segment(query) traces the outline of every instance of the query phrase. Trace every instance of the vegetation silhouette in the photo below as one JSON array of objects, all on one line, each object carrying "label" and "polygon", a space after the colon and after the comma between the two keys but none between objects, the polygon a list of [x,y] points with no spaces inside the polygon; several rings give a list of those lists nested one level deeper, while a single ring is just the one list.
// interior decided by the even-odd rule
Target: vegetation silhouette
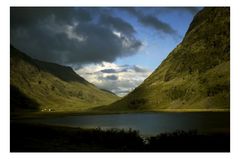
[{"label": "vegetation silhouette", "polygon": [[10,145],[10,151],[13,152],[230,152],[230,138],[229,134],[207,134],[209,135],[199,134],[195,131],[189,131],[187,132],[178,130],[172,133],[165,133],[157,135],[158,136],[144,138],[139,135],[138,131],[130,129],[126,131],[126,130],[115,129],[103,130],[99,128],[93,129],[86,129],[58,126],[52,126],[11,122]]}]

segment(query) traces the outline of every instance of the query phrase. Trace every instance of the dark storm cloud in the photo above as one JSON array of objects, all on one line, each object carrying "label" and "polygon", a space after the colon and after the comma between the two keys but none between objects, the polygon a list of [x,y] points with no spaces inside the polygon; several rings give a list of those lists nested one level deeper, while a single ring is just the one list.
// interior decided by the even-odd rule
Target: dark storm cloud
[{"label": "dark storm cloud", "polygon": [[[133,34],[135,31],[131,25],[120,18],[108,16],[101,16],[101,12],[98,12],[102,18],[96,19],[94,8],[90,9],[91,8],[15,8],[11,7],[11,31],[10,36],[12,45],[35,58],[46,61],[55,62],[62,64],[73,64],[96,63],[104,61],[111,62],[115,61],[119,57],[129,56],[135,54],[142,45],[141,41],[135,38]],[[113,33],[114,29],[120,32],[120,37]]]},{"label": "dark storm cloud", "polygon": [[44,8],[32,7],[26,7],[28,8],[20,7],[11,7],[10,13],[11,19],[10,18],[11,26],[12,27],[27,26],[31,25],[35,25],[40,21],[46,20],[46,19],[50,18],[54,19],[56,23],[61,24],[70,24],[74,22],[75,21],[89,21],[92,19],[91,14],[84,9],[82,8],[73,8],[57,7],[53,8],[49,7]]},{"label": "dark storm cloud", "polygon": [[[128,72],[129,68],[125,68],[121,69],[104,69],[99,72],[106,73],[111,73],[109,74],[114,73]],[[136,66],[133,66],[133,70],[137,72],[141,72],[141,71],[145,72],[145,69],[140,68]]]},{"label": "dark storm cloud", "polygon": [[131,34],[135,32],[135,31],[132,25],[131,25],[125,21],[118,17],[113,17],[109,15],[104,14],[100,17],[102,18],[100,19],[102,24],[105,25],[106,25],[113,28],[114,29],[115,29],[120,32],[127,34]]},{"label": "dark storm cloud", "polygon": [[100,71],[103,73],[117,73],[118,71],[114,69],[105,69]]},{"label": "dark storm cloud", "polygon": [[156,15],[158,13],[162,13],[177,12],[187,12],[191,14],[195,14],[203,8],[201,7],[136,7],[138,8],[132,7],[123,7],[119,9],[127,12],[128,12],[128,13],[137,17],[141,17],[145,15],[144,12],[148,11],[149,10],[152,12],[149,12]]},{"label": "dark storm cloud", "polygon": [[137,8],[131,7],[123,7],[119,9],[127,12],[128,12],[128,13],[137,17],[142,17],[143,15],[143,13],[139,10]]},{"label": "dark storm cloud", "polygon": [[139,20],[143,25],[151,27],[157,30],[157,31],[161,31],[167,34],[176,35],[177,35],[177,31],[173,29],[170,25],[164,22],[159,20],[158,18],[151,15],[147,15],[149,16],[144,16],[139,19]]},{"label": "dark storm cloud", "polygon": [[[168,24],[162,21],[155,16],[153,15],[146,15],[141,11],[145,9],[143,8],[137,8],[139,9],[133,8],[123,8],[121,9],[127,12],[132,15],[136,16],[139,22],[146,26],[150,27],[158,31],[168,34],[172,35],[176,35],[178,34],[176,30],[174,29]],[[160,10],[162,9],[160,8],[159,8]]]},{"label": "dark storm cloud", "polygon": [[[179,36],[178,35],[177,31],[168,24],[169,23],[164,22],[158,18],[158,14],[162,14],[172,12],[179,12],[179,13],[183,12],[187,12],[193,15],[197,13],[197,12],[203,8],[199,7],[149,7],[141,8],[143,7],[138,8],[130,7],[124,7],[119,10],[121,10],[125,11],[134,16],[137,17],[138,21],[144,25],[152,28],[158,31],[175,36]],[[146,8],[150,9],[151,12],[146,14],[147,10]]]}]

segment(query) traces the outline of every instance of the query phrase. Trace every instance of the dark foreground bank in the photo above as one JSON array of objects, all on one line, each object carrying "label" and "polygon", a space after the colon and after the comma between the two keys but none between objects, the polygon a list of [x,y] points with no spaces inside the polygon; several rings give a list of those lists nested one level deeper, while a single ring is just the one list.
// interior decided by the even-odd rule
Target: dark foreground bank
[{"label": "dark foreground bank", "polygon": [[137,131],[131,130],[127,131],[116,129],[105,130],[97,129],[85,129],[68,127],[40,125],[33,124],[17,123],[11,122],[10,127],[10,151],[13,152],[230,152],[230,134],[209,134],[207,135],[199,134],[195,131],[183,132],[185,131],[178,131],[171,133],[163,133],[156,136],[144,139],[140,137]]}]

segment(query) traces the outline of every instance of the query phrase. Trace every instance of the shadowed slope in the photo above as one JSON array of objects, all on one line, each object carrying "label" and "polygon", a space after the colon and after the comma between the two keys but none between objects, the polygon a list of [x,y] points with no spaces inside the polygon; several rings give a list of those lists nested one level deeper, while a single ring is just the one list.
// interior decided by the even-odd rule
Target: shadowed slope
[{"label": "shadowed slope", "polygon": [[[62,66],[57,64],[44,62],[37,60],[33,59],[11,46],[11,58],[10,62],[11,66],[11,78],[10,76],[11,84],[11,88],[13,88],[25,96],[25,97],[33,100],[37,103],[39,110],[46,111],[82,111],[100,105],[109,104],[119,98],[116,95],[99,89],[95,86],[76,74],[70,67]],[[16,96],[12,94],[13,90],[11,93],[11,108],[19,107],[15,104],[21,103],[24,98],[16,98]]]},{"label": "shadowed slope", "polygon": [[17,88],[16,87],[11,85],[10,88],[11,107],[11,112],[18,112],[23,110],[27,111],[25,110],[32,111],[38,111],[39,109],[39,104],[35,101],[31,99],[24,94]]}]

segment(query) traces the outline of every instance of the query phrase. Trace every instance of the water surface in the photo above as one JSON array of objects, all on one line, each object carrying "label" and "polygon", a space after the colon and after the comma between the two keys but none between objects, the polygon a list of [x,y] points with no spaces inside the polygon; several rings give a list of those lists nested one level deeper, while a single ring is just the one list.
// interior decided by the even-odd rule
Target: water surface
[{"label": "water surface", "polygon": [[155,135],[161,133],[168,132],[172,132],[176,130],[186,130],[184,131],[192,130],[196,130],[200,132],[210,133],[213,132],[229,132],[230,122],[230,112],[213,112],[177,113],[168,113],[165,112],[161,113],[136,113],[124,114],[90,115],[69,116],[61,117],[50,118],[38,119],[34,119],[30,121],[40,123],[54,125],[60,125],[77,127],[86,128],[97,128],[108,129],[112,128],[127,129],[125,130],[131,129],[138,130],[141,135],[146,136]]}]

